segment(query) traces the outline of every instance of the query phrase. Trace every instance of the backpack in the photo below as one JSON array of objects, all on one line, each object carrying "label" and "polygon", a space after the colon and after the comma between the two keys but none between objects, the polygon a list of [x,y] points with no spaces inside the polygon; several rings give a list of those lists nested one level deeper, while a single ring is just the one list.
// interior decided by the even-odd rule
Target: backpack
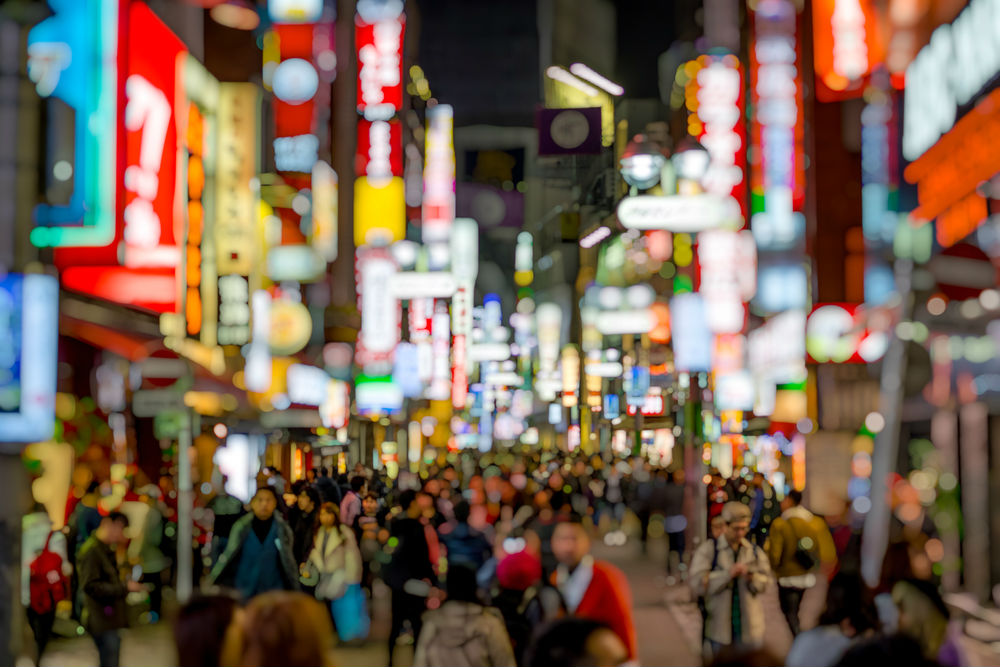
[{"label": "backpack", "polygon": [[810,535],[800,536],[793,523],[789,520],[789,527],[795,540],[795,550],[793,556],[794,561],[803,569],[807,572],[811,572],[818,567],[820,561],[817,540]]},{"label": "backpack", "polygon": [[38,614],[44,614],[52,611],[57,603],[68,598],[68,582],[62,571],[63,561],[62,557],[53,551],[49,547],[53,531],[50,531],[42,551],[30,562],[29,570],[30,608]]}]

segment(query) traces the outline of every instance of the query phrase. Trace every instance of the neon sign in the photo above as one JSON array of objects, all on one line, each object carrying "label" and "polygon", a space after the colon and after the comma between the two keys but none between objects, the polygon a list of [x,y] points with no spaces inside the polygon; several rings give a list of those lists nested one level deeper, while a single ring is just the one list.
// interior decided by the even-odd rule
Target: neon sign
[{"label": "neon sign", "polygon": [[955,123],[959,107],[969,103],[974,97],[1000,70],[997,24],[1000,19],[1000,7],[994,0],[973,0],[952,23],[940,26],[933,33],[929,44],[921,50],[906,71],[904,127],[902,150],[905,158],[914,161],[934,145]]},{"label": "neon sign", "polygon": [[860,94],[874,64],[884,62],[884,50],[876,13],[870,0],[816,0],[812,5],[814,48],[814,65],[816,73],[817,95],[820,101],[829,102]]},{"label": "neon sign", "polygon": [[386,16],[379,17],[374,23],[368,23],[359,15],[355,20],[356,31],[355,36],[358,64],[357,111],[369,120],[388,119],[402,108],[402,49],[405,19],[401,12],[396,17]]},{"label": "neon sign", "polygon": [[693,82],[697,89],[695,99],[697,106],[695,111],[700,128],[699,141],[710,154],[710,162],[702,183],[708,192],[719,197],[731,196],[738,201],[745,221],[746,211],[746,182],[744,177],[746,144],[743,117],[744,100],[742,74],[738,58],[732,55],[721,57],[700,56],[698,62],[702,65]]},{"label": "neon sign", "polygon": [[55,278],[44,275],[23,275],[11,273],[0,279],[0,442],[34,442],[52,438],[55,421],[56,366],[58,355],[58,314],[59,286]]},{"label": "neon sign", "polygon": [[357,250],[356,266],[359,308],[362,323],[357,342],[356,361],[368,369],[379,364],[389,367],[400,335],[401,311],[398,300],[392,294],[389,286],[397,270],[397,266],[388,249],[362,247]]},{"label": "neon sign", "polygon": [[803,239],[805,223],[801,212],[804,201],[805,165],[801,75],[798,69],[797,19],[795,5],[789,0],[761,0],[752,14],[753,34],[750,56],[751,97],[754,110],[751,129],[752,150],[751,173],[752,203],[751,228],[761,250],[780,250],[795,247]]},{"label": "neon sign", "polygon": [[455,217],[455,160],[453,138],[453,110],[449,105],[438,105],[427,111],[428,127],[426,137],[426,158],[424,176],[422,235],[425,243],[446,243]]},{"label": "neon sign", "polygon": [[51,2],[54,14],[31,29],[28,36],[28,74],[40,96],[60,99],[75,111],[73,160],[73,192],[67,205],[40,204],[35,210],[36,228],[30,233],[31,242],[38,247],[105,247],[115,239],[115,214],[116,206],[114,183],[107,175],[115,173],[118,141],[117,118],[117,97],[118,65],[117,52],[118,0],[101,0],[97,2]]}]

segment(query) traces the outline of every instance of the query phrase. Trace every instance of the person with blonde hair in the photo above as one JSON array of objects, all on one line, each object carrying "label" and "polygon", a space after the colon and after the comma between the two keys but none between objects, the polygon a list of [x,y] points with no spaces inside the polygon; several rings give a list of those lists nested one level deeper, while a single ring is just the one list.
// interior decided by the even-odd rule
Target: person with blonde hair
[{"label": "person with blonde hair", "polygon": [[936,662],[945,667],[956,667],[960,665],[968,664],[955,637],[951,636],[949,621],[950,614],[948,609],[933,583],[918,579],[906,579],[896,583],[892,590],[892,598],[898,609],[899,614],[898,619],[900,633],[915,639],[920,645],[925,657]]},{"label": "person with blonde hair", "polygon": [[333,630],[329,615],[320,603],[304,592],[269,591],[252,598],[228,632],[220,665],[239,667],[333,667],[332,648]]}]

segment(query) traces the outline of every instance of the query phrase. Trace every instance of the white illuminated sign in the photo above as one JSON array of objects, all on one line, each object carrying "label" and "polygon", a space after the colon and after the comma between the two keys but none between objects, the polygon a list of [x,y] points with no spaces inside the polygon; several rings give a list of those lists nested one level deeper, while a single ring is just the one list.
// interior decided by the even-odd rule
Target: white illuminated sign
[{"label": "white illuminated sign", "polygon": [[[244,370],[244,382],[248,390],[260,393],[266,392],[270,388],[272,377],[272,359],[270,351],[271,313],[271,298],[269,293],[263,290],[256,290],[252,296],[253,318],[253,338],[247,354]],[[222,328],[220,325],[218,342],[222,343]]]},{"label": "white illuminated sign", "polygon": [[396,272],[396,266],[389,253],[372,255],[369,250],[360,256],[358,266],[362,324],[359,338],[359,342],[365,353],[365,357],[371,356],[373,361],[389,359],[399,339],[399,304],[390,290],[391,281]]},{"label": "white illuminated sign", "polygon": [[756,293],[756,247],[752,234],[747,231],[709,230],[698,235],[698,251],[701,279],[699,289],[706,303],[706,315],[709,328],[713,333],[737,333],[743,330],[745,316],[743,302],[749,301]]},{"label": "white illuminated sign", "polygon": [[389,282],[390,293],[397,299],[405,300],[421,298],[449,298],[454,295],[457,289],[457,284],[452,274],[448,272],[401,272],[394,274]]},{"label": "white illuminated sign", "polygon": [[859,0],[836,0],[832,20],[833,52],[833,71],[851,81],[857,80],[868,71],[869,60],[866,37],[865,16]]},{"label": "white illuminated sign", "polygon": [[764,325],[752,331],[748,336],[748,345],[749,369],[759,378],[766,378],[775,383],[793,382],[800,381],[805,373],[806,335],[806,316],[804,310],[794,309],[775,316],[766,321]]},{"label": "white illuminated sign", "polygon": [[447,243],[455,212],[455,161],[453,137],[453,112],[451,106],[439,104],[427,111],[428,125],[426,136],[426,154],[425,158],[422,231],[424,243]]},{"label": "white illuminated sign", "polygon": [[326,402],[331,378],[323,369],[303,364],[293,364],[288,367],[286,378],[288,398],[291,402],[305,405],[320,406]]},{"label": "white illuminated sign", "polygon": [[738,226],[740,218],[739,205],[732,197],[720,197],[709,194],[698,195],[673,195],[667,196],[641,195],[624,198],[618,206],[617,215],[622,225],[629,229],[646,230],[666,230],[674,232],[695,232],[723,226]]},{"label": "white illuminated sign", "polygon": [[323,0],[267,0],[269,17],[273,23],[315,23],[321,18],[323,6]]},{"label": "white illuminated sign", "polygon": [[219,324],[217,332],[217,337],[219,345],[242,345],[250,340],[250,324],[249,285],[246,277],[234,274],[218,277],[219,299]]},{"label": "white illuminated sign", "polygon": [[714,391],[715,406],[719,410],[752,410],[755,402],[755,387],[752,375],[747,371],[738,371],[736,372],[716,375]]},{"label": "white illuminated sign", "polygon": [[720,197],[732,195],[734,191],[745,179],[741,159],[744,150],[743,139],[739,131],[743,121],[739,101],[743,89],[739,69],[721,61],[715,61],[698,71],[697,78],[698,87],[697,94],[698,103],[697,115],[705,129],[699,140],[710,155],[710,162],[702,182],[706,191]]},{"label": "white illuminated sign", "polygon": [[267,256],[267,275],[274,282],[288,281],[303,282],[313,282],[324,275],[326,265],[324,261],[311,246],[303,244],[275,246],[269,249]]},{"label": "white illuminated sign", "polygon": [[642,334],[652,331],[656,324],[656,318],[649,309],[643,310],[626,310],[601,312],[596,319],[596,327],[601,334],[606,335]]},{"label": "white illuminated sign", "polygon": [[468,361],[475,363],[494,361],[505,361],[511,358],[510,345],[505,343],[481,343],[470,346],[467,351]]},{"label": "white illuminated sign", "polygon": [[622,376],[623,370],[623,365],[619,362],[613,362],[608,361],[604,362],[589,362],[584,366],[585,374],[591,376],[605,378],[617,378]]},{"label": "white illuminated sign", "polygon": [[279,137],[274,140],[274,156],[276,170],[283,171],[310,173],[318,158],[319,139],[314,135],[309,134],[289,137]]},{"label": "white illuminated sign", "polygon": [[953,23],[940,26],[933,33],[929,44],[921,50],[906,71],[905,107],[902,152],[907,160],[914,161],[938,141],[940,137],[954,126],[958,108],[968,103],[1000,70],[1000,3],[995,0],[972,0]]}]

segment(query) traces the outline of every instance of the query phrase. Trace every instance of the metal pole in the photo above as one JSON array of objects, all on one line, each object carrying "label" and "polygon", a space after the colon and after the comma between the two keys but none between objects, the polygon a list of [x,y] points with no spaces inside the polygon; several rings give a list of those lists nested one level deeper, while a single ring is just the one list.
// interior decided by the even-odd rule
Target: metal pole
[{"label": "metal pole", "polygon": [[[877,586],[881,577],[882,563],[888,546],[890,521],[887,478],[895,469],[898,456],[905,369],[907,364],[905,342],[893,335],[883,363],[880,396],[880,410],[885,420],[885,427],[876,437],[873,459],[872,481],[870,495],[871,507],[865,518],[863,532],[861,573],[869,587]],[[895,267],[896,284],[902,299],[901,317],[907,319],[913,315],[913,296],[911,290],[912,261],[906,260],[897,260]]]},{"label": "metal pole", "polygon": [[193,499],[190,451],[192,442],[190,409],[185,409],[182,414],[182,426],[178,438],[178,502],[177,579],[177,598],[180,603],[185,603],[190,599],[192,592],[192,581],[193,559],[192,545]]}]

